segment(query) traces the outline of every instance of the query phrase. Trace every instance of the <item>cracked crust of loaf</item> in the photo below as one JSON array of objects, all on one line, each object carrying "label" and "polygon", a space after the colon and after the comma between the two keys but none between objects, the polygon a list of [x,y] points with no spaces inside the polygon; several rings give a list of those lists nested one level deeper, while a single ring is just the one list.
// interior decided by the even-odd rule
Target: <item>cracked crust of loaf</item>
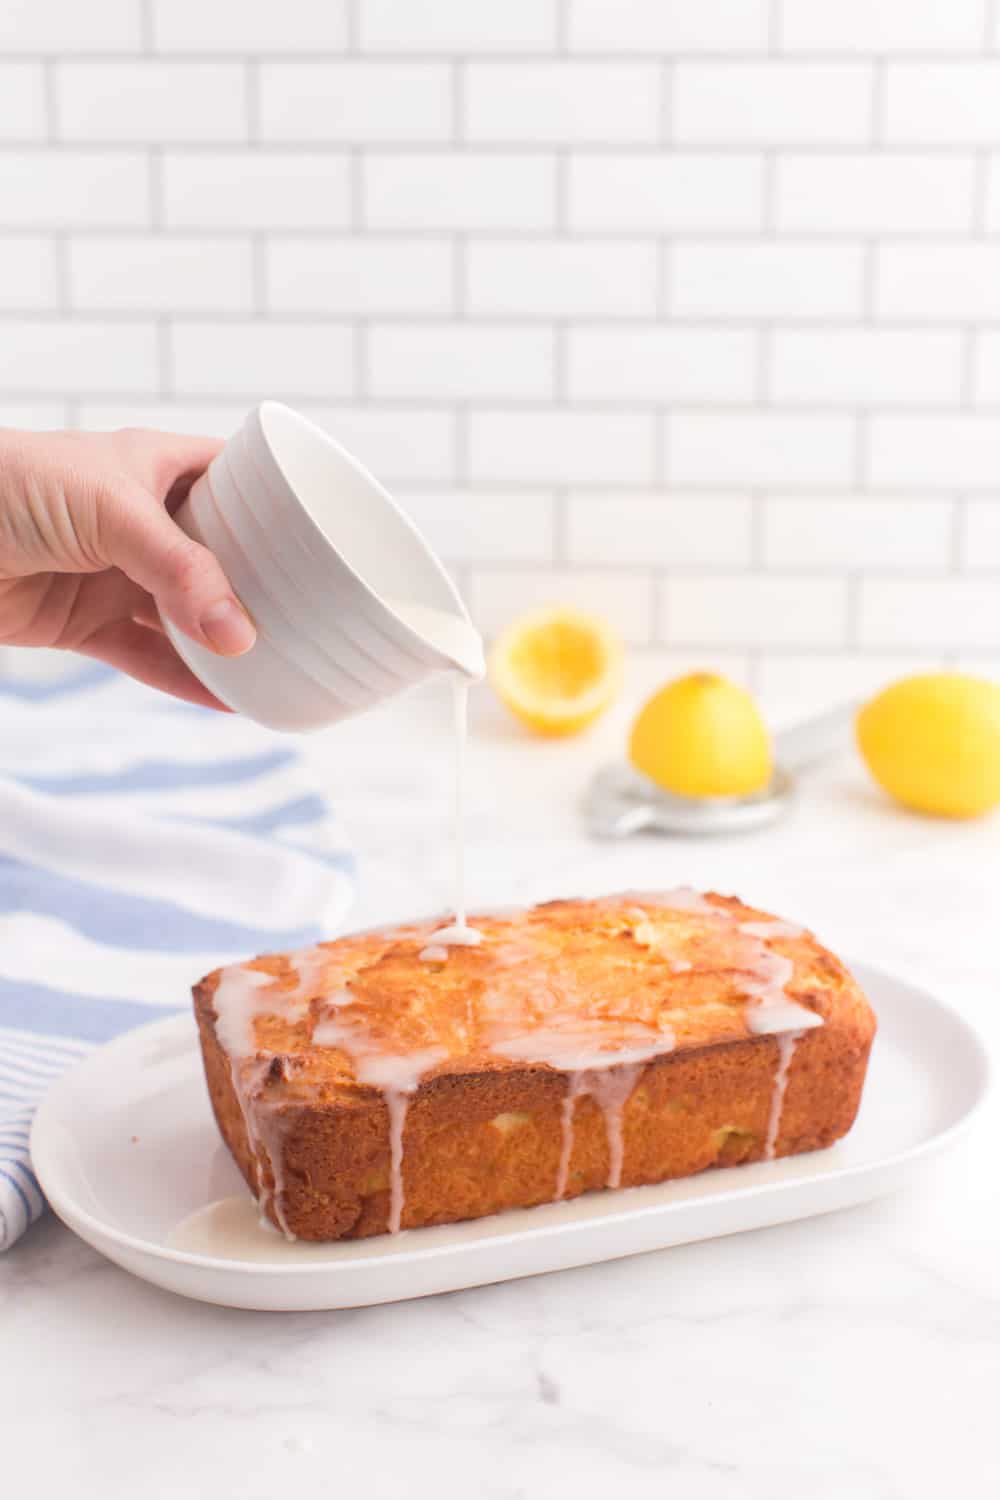
[{"label": "cracked crust of loaf", "polygon": [[[624,1109],[622,1186],[647,1184],[762,1159],[779,1056],[777,1037],[750,1035],[744,1020],[746,995],[722,953],[706,952],[704,965],[665,977],[643,949],[630,956],[633,1005],[641,1015],[657,1004],[680,1029],[675,1049],[646,1063]],[[404,1133],[404,1229],[456,1221],[553,1201],[562,1147],[563,1106],[571,1076],[546,1064],[513,1062],[479,1050],[458,1030],[446,1061],[431,1071],[409,1099]],[[370,1236],[387,1230],[390,1192],[389,1116],[382,1090],[356,1083],[344,1054],[311,1044],[312,1011],[305,1022],[291,1024],[277,1012],[256,1020],[257,1059],[271,1057],[260,1089],[280,1126],[280,1178],[284,1223],[297,1238],[318,1241]],[[795,965],[787,995],[821,1017],[824,1024],[801,1034],[789,1071],[775,1154],[782,1157],[830,1146],[850,1129],[859,1106],[876,1019],[848,970],[810,934],[769,938],[769,947]],[[335,974],[346,966],[375,1019],[413,1010],[412,1046],[419,1046],[420,1014],[431,1008],[438,1031],[468,1009],[481,949],[453,949],[444,965],[428,965],[417,958],[431,923],[322,944]],[[275,1170],[260,1140],[252,1148],[227,1055],[216,1034],[217,970],[194,987],[194,1002],[210,1099],[221,1134],[252,1191],[264,1190],[265,1210],[274,1222]],[[549,902],[531,912],[550,942],[571,953],[581,985],[593,984],[626,938],[619,919],[629,900]],[[576,1101],[566,1197],[605,1187],[610,1162],[605,1117],[595,1099],[585,1095]],[[288,955],[267,955],[248,966],[275,977],[277,994],[294,989],[295,973]],[[707,899],[738,922],[774,920],[734,899],[711,895]],[[491,917],[472,918],[490,936]]]}]

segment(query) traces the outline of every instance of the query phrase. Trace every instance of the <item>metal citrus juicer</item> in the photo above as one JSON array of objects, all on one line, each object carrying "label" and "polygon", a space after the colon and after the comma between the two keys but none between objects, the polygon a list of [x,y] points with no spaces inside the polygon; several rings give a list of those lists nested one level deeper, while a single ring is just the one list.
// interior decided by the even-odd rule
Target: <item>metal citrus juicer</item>
[{"label": "metal citrus juicer", "polygon": [[620,838],[647,831],[696,836],[719,835],[756,829],[776,820],[791,806],[799,775],[813,765],[849,747],[857,704],[847,703],[778,732],[773,739],[775,768],[768,785],[748,796],[690,797],[667,793],[626,762],[603,767],[591,783],[583,806],[589,833],[600,838]]}]

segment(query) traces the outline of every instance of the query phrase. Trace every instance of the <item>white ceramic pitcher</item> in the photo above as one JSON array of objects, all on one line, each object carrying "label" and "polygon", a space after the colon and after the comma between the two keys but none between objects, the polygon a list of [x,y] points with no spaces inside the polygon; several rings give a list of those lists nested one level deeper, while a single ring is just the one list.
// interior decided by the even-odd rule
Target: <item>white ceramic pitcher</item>
[{"label": "white ceramic pitcher", "polygon": [[259,632],[254,648],[242,657],[220,657],[190,639],[166,619],[163,625],[181,657],[206,687],[231,708],[270,727],[289,731],[319,728],[366,709],[440,669],[459,668],[471,676],[483,675],[482,646],[455,586],[417,528],[365,468],[323,430],[279,402],[265,401],[256,407],[197,482],[175,517],[181,528],[214,551]]}]

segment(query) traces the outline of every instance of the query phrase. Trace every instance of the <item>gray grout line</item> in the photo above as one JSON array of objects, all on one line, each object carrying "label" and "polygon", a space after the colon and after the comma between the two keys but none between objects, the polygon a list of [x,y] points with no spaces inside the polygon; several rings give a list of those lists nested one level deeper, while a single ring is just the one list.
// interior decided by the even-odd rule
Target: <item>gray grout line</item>
[{"label": "gray grout line", "polygon": [[467,145],[467,109],[466,100],[467,78],[465,60],[456,60],[452,65],[450,83],[450,99],[452,134],[453,145],[460,150]]},{"label": "gray grout line", "polygon": [[[346,8],[345,16],[346,22],[346,51],[352,55],[360,52],[361,48],[360,33],[360,0],[345,0]],[[321,0],[321,3],[332,3],[332,0]]]},{"label": "gray grout line", "polygon": [[245,99],[246,105],[247,139],[249,145],[254,146],[261,142],[261,94],[260,65],[256,59],[248,59],[245,64]]},{"label": "gray grout line", "polygon": [[[712,158],[720,155],[745,165],[757,163],[771,151],[781,158],[813,161],[825,158],[855,161],[872,160],[872,145],[857,141],[829,144],[774,139],[749,145],[741,138],[713,141],[682,140],[676,137],[666,148],[658,140],[613,142],[594,137],[565,142],[512,139],[476,140],[469,153],[489,158],[506,157],[533,161],[562,151],[594,159]],[[209,135],[193,139],[138,139],[125,143],[100,137],[75,137],[54,143],[63,151],[108,154],[129,153],[145,144],[157,144],[186,157],[207,152],[233,154],[246,150],[246,142]],[[984,146],[980,141],[881,142],[876,156],[883,161],[912,157],[969,163]],[[378,156],[449,158],[454,146],[446,135],[437,140],[415,140],[402,135],[395,139],[381,139],[370,148]],[[260,144],[276,155],[341,153],[369,141],[361,137],[323,140],[305,137],[298,139],[263,140]],[[4,149],[37,154],[52,147],[52,143],[27,140],[4,142]],[[249,59],[256,68],[260,59]],[[239,60],[229,59],[235,68]]]},{"label": "gray grout line", "polygon": [[[947,251],[969,247],[969,229],[944,234],[936,231],[888,232],[864,230],[791,231],[772,236],[755,229],[726,230],[648,226],[616,229],[572,228],[573,243],[597,247],[652,245],[667,236],[673,242],[698,247],[727,248],[736,252],[754,247],[858,249],[873,240],[887,248]],[[553,227],[515,229],[441,223],[437,225],[373,225],[365,231],[378,241],[440,240],[455,232],[466,233],[471,239],[495,247],[557,244],[561,237]],[[256,224],[232,224],[201,220],[171,225],[172,231],[182,235],[233,236],[265,229],[273,238],[313,240],[349,238],[348,226],[304,224],[293,227],[273,227],[265,218]],[[64,227],[84,237],[93,235],[135,238],[149,231],[145,224],[124,224],[114,220],[79,223],[45,220],[24,224],[0,221],[0,235],[37,234],[40,228]],[[134,158],[154,152],[170,156],[172,150],[156,144],[131,148],[127,154]],[[351,158],[363,155],[362,148],[336,151],[331,159],[349,165]],[[1000,232],[986,232],[982,237],[985,244],[1000,249]],[[0,145],[0,169],[6,150]]]},{"label": "gray grout line", "polygon": [[[670,328],[678,333],[714,335],[721,331],[752,333],[884,332],[933,335],[974,331],[995,333],[1000,327],[1000,318],[922,322],[906,319],[870,323],[863,319],[788,319],[731,317],[699,318],[670,316]],[[599,314],[555,318],[531,313],[475,314],[467,318],[470,325],[487,330],[501,328],[529,332],[564,321],[580,331],[635,332],[659,317],[655,300],[650,312],[631,316]],[[447,309],[416,314],[387,306],[383,312],[367,310],[363,316],[397,327],[447,328],[458,321]],[[895,398],[870,399],[872,412],[953,415],[960,398],[957,390],[954,398],[924,403]],[[348,326],[356,315],[317,304],[307,309],[297,308],[275,311],[268,321],[287,323],[327,323]],[[178,305],[171,310],[179,316],[222,325],[257,321],[245,313],[227,309],[214,310]],[[131,323],[156,315],[158,308],[132,309],[93,305],[83,314],[87,319]],[[811,401],[774,403],[774,409],[794,414],[853,411],[850,400]],[[252,245],[257,239],[269,244],[278,238],[254,229],[233,237],[179,232],[163,235],[164,241],[217,240]],[[54,317],[50,309],[11,306],[0,309],[0,320],[44,322]],[[720,405],[739,409],[755,403],[756,398],[719,397],[712,400],[681,400],[682,405],[697,411]],[[40,226],[17,238],[37,239],[40,235],[64,234],[71,244],[80,238],[59,226]],[[595,404],[614,407],[623,405],[648,406],[660,399],[655,395],[645,399],[629,397],[599,401]],[[160,238],[156,230],[145,230],[143,237]],[[117,235],[83,237],[87,239],[117,239]]]},{"label": "gray grout line", "polygon": [[151,54],[155,53],[155,24],[153,0],[139,0],[140,36],[140,44],[144,53]]},{"label": "gray grout line", "polygon": [[770,59],[776,61],[782,59],[783,9],[782,0],[769,0],[767,15],[767,27],[766,46]]},{"label": "gray grout line", "polygon": [[58,101],[54,61],[46,60],[43,66],[43,81],[46,135],[46,146],[50,148],[59,144],[59,118]]},{"label": "gray grout line", "polygon": [[672,143],[674,135],[675,69],[673,60],[661,60],[659,73],[660,107],[659,116],[660,144],[667,149]]},{"label": "gray grout line", "polygon": [[879,57],[872,62],[870,135],[870,146],[872,150],[880,149],[887,144],[885,140],[886,127],[887,71],[886,57]]},{"label": "gray grout line", "polygon": [[[511,51],[502,47],[421,49],[381,47],[366,49],[348,34],[350,60],[388,67],[402,63],[443,63],[461,56],[475,61],[520,66],[564,60],[590,66],[609,60],[614,64],[643,64],[655,59],[679,55],[692,64],[711,63],[741,64],[750,68],[769,61],[789,69],[824,62],[863,64],[888,57],[895,63],[916,66],[930,62],[961,68],[980,65],[996,53],[982,44],[934,53],[921,49],[875,47],[853,50],[838,47],[784,50],[779,45],[769,54],[766,43],[760,48],[694,48],[686,53],[670,48],[581,49],[563,48],[557,39],[553,46]],[[57,46],[29,48],[17,53],[17,61],[41,61],[54,56],[79,64],[133,64],[145,61],[169,62],[180,66],[187,63],[226,62],[236,53],[247,55],[238,45],[226,49],[158,47],[154,57],[149,57],[140,49],[90,50],[77,51]],[[341,62],[345,57],[344,47],[255,49],[253,55],[264,61],[284,63]]]}]

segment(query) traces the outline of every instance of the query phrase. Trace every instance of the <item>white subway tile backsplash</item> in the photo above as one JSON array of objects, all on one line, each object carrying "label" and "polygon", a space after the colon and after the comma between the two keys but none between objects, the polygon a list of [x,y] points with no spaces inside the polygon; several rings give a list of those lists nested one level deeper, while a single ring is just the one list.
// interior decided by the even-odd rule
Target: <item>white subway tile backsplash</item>
[{"label": "white subway tile backsplash", "polygon": [[569,43],[573,50],[611,52],[621,51],[677,53],[758,50],[767,46],[769,0],[651,0],[573,0],[569,0]]},{"label": "white subway tile backsplash", "polygon": [[757,339],[754,333],[742,329],[654,327],[592,327],[577,325],[568,334],[568,387],[571,400],[675,402],[691,401],[748,402],[754,397],[757,365]]},{"label": "white subway tile backsplash", "polygon": [[859,637],[862,645],[878,647],[918,646],[937,647],[1000,646],[1000,590],[995,579],[964,577],[885,578],[869,577],[862,580],[859,623]]},{"label": "white subway tile backsplash", "polygon": [[350,328],[342,324],[311,322],[282,323],[277,321],[235,323],[206,321],[178,321],[170,328],[170,360],[174,390],[183,395],[241,395],[255,399],[282,394],[333,399],[354,394],[354,335]]},{"label": "white subway tile backsplash", "polygon": [[885,244],[877,248],[875,268],[875,310],[878,317],[890,320],[926,322],[959,322],[971,320],[1000,318],[1000,262],[997,249],[991,243],[938,243]]},{"label": "white subway tile backsplash", "polygon": [[719,412],[675,412],[666,418],[666,473],[671,483],[680,485],[777,487],[821,486],[842,487],[852,480],[856,445],[855,423],[852,417],[838,414],[800,415],[775,412],[731,413]]},{"label": "white subway tile backsplash", "polygon": [[745,146],[750,145],[843,145],[864,143],[870,137],[874,71],[871,65],[854,62],[736,61],[714,62],[679,61],[673,71],[672,136],[681,145]]},{"label": "white subway tile backsplash", "polygon": [[448,139],[453,131],[451,71],[446,64],[431,62],[286,62],[261,64],[259,75],[259,132],[261,140],[277,142],[434,142]]},{"label": "white subway tile backsplash", "polygon": [[970,155],[924,153],[834,154],[807,153],[783,156],[777,162],[777,224],[780,231],[824,231],[832,233],[887,233],[971,231],[973,225],[974,164]]},{"label": "white subway tile backsplash", "polygon": [[250,312],[252,305],[252,268],[250,243],[229,237],[222,239],[130,235],[124,236],[78,238],[68,248],[70,306],[86,312],[137,311],[185,312],[196,311]]},{"label": "white subway tile backsplash", "polygon": [[925,569],[947,570],[950,563],[954,509],[951,500],[906,497],[886,499],[854,494],[843,498],[818,495],[766,498],[763,508],[764,561],[768,567],[834,570],[876,569],[900,572]]},{"label": "white subway tile backsplash", "polygon": [[0,423],[152,426],[231,433],[258,396],[286,398],[327,428],[402,497],[494,628],[524,606],[562,599],[605,612],[642,651],[641,675],[720,665],[800,709],[870,688],[909,664],[1000,659],[994,606],[1000,551],[1000,13],[993,0],[513,0],[495,7],[458,0],[200,0],[16,0],[0,9],[0,409]]},{"label": "white subway tile backsplash", "polygon": [[471,401],[479,399],[551,400],[554,394],[554,342],[551,330],[535,325],[529,327],[423,323],[418,325],[394,324],[373,324],[368,332],[367,363],[369,391],[374,398]]},{"label": "white subway tile backsplash", "polygon": [[137,50],[141,42],[141,0],[102,0],[96,5],[80,5],[77,0],[7,0],[0,8],[0,55],[17,52],[60,54]]},{"label": "white subway tile backsplash", "polygon": [[359,0],[360,45],[365,51],[472,52],[551,50],[557,41],[556,0],[504,0],[503,5],[475,5],[466,0]]},{"label": "white subway tile backsplash", "polygon": [[654,480],[655,420],[652,414],[587,410],[505,411],[472,411],[468,418],[468,461],[471,478],[477,482],[525,482],[529,484],[643,484]]},{"label": "white subway tile backsplash", "polygon": [[0,227],[72,228],[143,226],[150,223],[151,207],[149,165],[144,155],[138,152],[91,152],[66,150],[55,152],[0,150]]},{"label": "white subway tile backsplash", "polygon": [[671,311],[680,317],[703,318],[855,319],[862,312],[864,260],[861,245],[823,244],[802,240],[724,244],[693,241],[676,244],[670,262]]},{"label": "white subway tile backsplash", "polygon": [[245,68],[236,62],[168,62],[147,61],[73,62],[56,65],[55,76],[57,120],[60,138],[73,143],[198,142],[242,141],[247,137]]},{"label": "white subway tile backsplash", "polygon": [[155,391],[158,377],[156,329],[151,322],[111,323],[92,320],[48,320],[1,318],[0,323],[0,390],[13,395],[58,395],[68,390],[77,393],[125,391],[148,392]]},{"label": "white subway tile backsplash", "polygon": [[554,228],[556,208],[555,159],[548,155],[488,153],[468,151],[459,153],[373,152],[364,160],[364,224],[370,229],[543,230]]},{"label": "white subway tile backsplash", "polygon": [[351,219],[349,159],[343,152],[240,151],[231,152],[165,152],[162,165],[166,224],[172,229],[331,229],[347,227]]},{"label": "white subway tile backsplash", "polygon": [[455,468],[456,419],[451,411],[440,409],[402,409],[382,406],[338,406],[322,418],[323,425],[383,482],[389,484],[425,484],[452,483],[457,477]]},{"label": "white subway tile backsplash", "polygon": [[591,494],[582,490],[568,495],[567,522],[567,556],[572,563],[586,565],[644,565],[662,569],[705,567],[749,568],[752,554],[752,524],[751,501],[748,496],[695,496],[664,492]]},{"label": "white subway tile backsplash", "polygon": [[0,396],[0,427],[18,430],[63,430],[68,424],[68,411],[66,402],[58,400],[13,401]]},{"label": "white subway tile backsplash", "polygon": [[971,571],[982,569],[1000,570],[1000,493],[987,497],[971,499],[966,503],[962,520],[961,537],[961,554],[964,567]]},{"label": "white subway tile backsplash", "polygon": [[824,576],[755,576],[705,573],[670,577],[663,591],[658,627],[659,638],[674,644],[745,646],[822,646],[843,644],[846,640],[848,609],[846,580]]},{"label": "white subway tile backsplash", "polygon": [[55,310],[58,302],[58,290],[55,245],[50,237],[19,235],[0,239],[0,309],[7,311]]},{"label": "white subway tile backsplash", "polygon": [[978,50],[982,46],[987,0],[853,0],[783,0],[778,43],[787,50],[881,53],[898,51],[904,54]]},{"label": "white subway tile backsplash", "polygon": [[1000,61],[984,60],[980,62],[890,62],[886,69],[884,129],[886,141],[920,145],[947,144],[976,144],[985,140],[1000,140]]},{"label": "white subway tile backsplash", "polygon": [[513,490],[471,489],[397,490],[395,497],[444,561],[449,563],[480,559],[490,562],[513,563],[546,563],[552,558],[555,523],[555,502],[551,491],[518,488]]},{"label": "white subway tile backsplash", "polygon": [[80,403],[75,426],[83,430],[114,430],[126,427],[134,427],[213,436],[228,437],[240,428],[246,416],[246,400],[236,400],[229,403],[218,401],[176,400],[163,399],[108,399],[84,400]]},{"label": "white subway tile backsplash", "polygon": [[574,231],[647,231],[665,233],[673,231],[747,231],[761,227],[763,211],[763,164],[760,158],[751,154],[718,154],[665,153],[631,154],[609,152],[601,154],[579,153],[569,163],[569,224]]},{"label": "white subway tile backsplash", "polygon": [[367,236],[340,239],[291,237],[272,238],[265,248],[267,306],[274,311],[334,313],[352,317],[374,315],[447,315],[454,311],[455,250],[448,239],[404,238],[379,239]]},{"label": "white subway tile backsplash", "polygon": [[962,335],[956,331],[849,328],[779,330],[774,336],[769,394],[775,402],[791,405],[821,403],[880,406],[886,404],[933,406],[958,405],[961,396],[963,348]]},{"label": "white subway tile backsplash", "polygon": [[642,644],[650,641],[652,624],[652,590],[648,580],[640,576],[581,570],[521,571],[482,571],[474,569],[470,577],[469,603],[473,616],[485,634],[493,636],[519,613],[554,606],[578,608],[601,617],[628,643]]},{"label": "white subway tile backsplash", "polygon": [[832,705],[863,701],[894,681],[915,671],[932,669],[941,664],[934,656],[914,657],[913,653],[865,652],[855,651],[778,652],[761,656],[758,670],[757,689],[766,704],[775,705],[780,725],[797,723],[810,715],[828,710]]},{"label": "white subway tile backsplash", "polygon": [[601,240],[560,240],[472,240],[466,248],[466,291],[469,314],[503,317],[580,318],[652,318],[657,310],[658,270],[657,247],[651,243]]},{"label": "white subway tile backsplash", "polygon": [[659,138],[662,115],[661,70],[655,63],[525,62],[510,63],[472,63],[466,69],[464,81],[466,135],[471,142],[522,142],[532,144],[655,143]]},{"label": "white subway tile backsplash", "polygon": [[235,51],[253,53],[341,51],[348,39],[347,14],[348,0],[283,0],[279,6],[268,0],[200,0],[151,0],[153,39],[157,51],[231,54]]},{"label": "white subway tile backsplash", "polygon": [[949,490],[974,489],[995,489],[1000,475],[1000,422],[993,416],[965,415],[944,416],[926,413],[918,415],[877,415],[870,419],[870,483],[875,487],[932,487]]},{"label": "white subway tile backsplash", "polygon": [[47,129],[44,72],[41,63],[23,61],[19,62],[0,62],[0,142],[44,140]]}]

